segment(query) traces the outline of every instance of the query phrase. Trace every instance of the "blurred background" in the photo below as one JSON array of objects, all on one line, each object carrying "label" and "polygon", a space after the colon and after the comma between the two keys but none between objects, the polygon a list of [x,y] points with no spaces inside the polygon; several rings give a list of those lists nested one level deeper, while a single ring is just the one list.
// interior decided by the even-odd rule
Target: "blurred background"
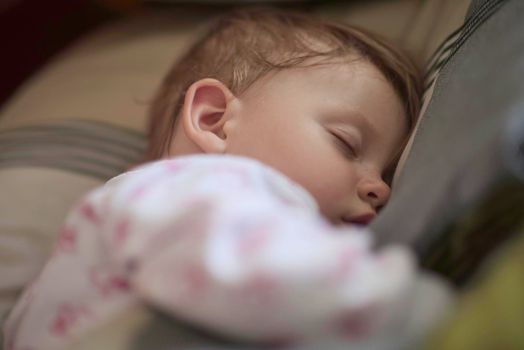
[{"label": "blurred background", "polygon": [[[469,1],[459,0],[454,1],[444,0],[344,0],[335,1],[291,0],[255,1],[251,0],[224,1],[212,0],[61,0],[1,0],[0,5],[0,41],[3,45],[0,73],[0,107],[4,104],[20,84],[61,51],[96,29],[112,22],[131,17],[143,16],[149,12],[171,12],[189,14],[198,22],[208,15],[229,9],[234,6],[252,4],[260,5],[270,3],[275,6],[290,7],[334,17],[370,28],[398,42],[420,59],[421,63],[437,42],[442,40],[452,26],[433,25],[445,18],[448,23],[460,23]],[[422,30],[420,23],[425,23],[424,27],[432,30]],[[413,33],[413,26],[419,26]]]},{"label": "blurred background", "polygon": [[[0,82],[0,106],[24,80],[56,54],[83,35],[87,34],[95,28],[115,20],[135,15],[148,10],[171,6],[169,10],[173,10],[172,5],[185,11],[219,11],[235,5],[221,1],[178,1],[102,0],[1,0],[0,5],[0,41],[4,44],[0,74],[2,78]],[[298,1],[288,0],[287,5]],[[244,1],[244,3],[253,3],[253,1]]]},{"label": "blurred background", "polygon": [[9,97],[20,83],[41,66],[51,57],[79,37],[95,27],[116,18],[123,16],[127,11],[131,11],[138,6],[138,1],[130,0],[109,0],[105,1],[85,0],[2,0],[0,4],[0,40],[3,44],[2,64],[0,74],[2,78],[0,82],[0,105]]}]

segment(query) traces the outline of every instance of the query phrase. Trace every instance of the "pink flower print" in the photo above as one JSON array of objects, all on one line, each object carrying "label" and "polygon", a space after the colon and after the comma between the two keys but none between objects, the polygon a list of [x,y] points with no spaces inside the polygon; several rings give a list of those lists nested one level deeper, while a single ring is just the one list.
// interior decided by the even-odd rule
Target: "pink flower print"
[{"label": "pink flower print", "polygon": [[137,187],[131,191],[129,198],[129,200],[134,201],[142,198],[147,192],[150,188],[150,184],[148,182],[147,184],[143,184]]},{"label": "pink flower print", "polygon": [[127,217],[119,222],[118,222],[115,228],[113,239],[115,244],[117,248],[119,248],[124,244],[126,240],[129,235],[130,221]]},{"label": "pink flower print", "polygon": [[89,278],[92,284],[97,290],[99,293],[105,297],[107,297],[115,293],[126,292],[130,289],[129,281],[125,278],[120,276],[114,275],[97,267],[93,267],[89,272]]},{"label": "pink flower print", "polygon": [[80,318],[84,317],[89,317],[90,313],[86,306],[76,306],[66,303],[59,306],[58,311],[56,315],[51,323],[50,328],[51,333],[56,336],[60,337],[64,337],[68,335],[70,331],[78,322]]},{"label": "pink flower print", "polygon": [[97,225],[101,224],[101,220],[100,218],[96,212],[92,204],[86,201],[85,201],[81,204],[79,209],[83,216],[93,223]]},{"label": "pink flower print", "polygon": [[183,269],[182,274],[182,279],[181,283],[184,283],[185,291],[190,298],[198,298],[202,296],[204,292],[206,292],[209,287],[209,277],[207,271],[201,266],[197,264],[190,264]]},{"label": "pink flower print", "polygon": [[170,161],[165,163],[165,167],[168,171],[170,173],[175,173],[181,170],[184,166],[180,161]]},{"label": "pink flower print", "polygon": [[65,252],[67,253],[74,252],[76,246],[77,238],[77,230],[70,226],[65,226],[62,230],[57,243],[56,249],[61,252]]}]

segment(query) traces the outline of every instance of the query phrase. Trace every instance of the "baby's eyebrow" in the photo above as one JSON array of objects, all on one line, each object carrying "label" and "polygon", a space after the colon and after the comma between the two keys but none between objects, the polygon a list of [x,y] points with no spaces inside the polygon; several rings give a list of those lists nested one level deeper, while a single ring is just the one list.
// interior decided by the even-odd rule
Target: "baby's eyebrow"
[{"label": "baby's eyebrow", "polygon": [[338,121],[345,125],[349,123],[354,124],[359,128],[364,135],[363,136],[368,137],[371,135],[377,135],[378,133],[376,128],[369,120],[366,116],[361,113],[357,111],[351,110],[345,110],[340,116],[337,120]]},{"label": "baby's eyebrow", "polygon": [[352,119],[359,124],[363,129],[368,130],[372,133],[376,135],[377,131],[375,127],[369,120],[369,119],[359,112],[354,112],[354,111],[349,113],[350,118]]}]

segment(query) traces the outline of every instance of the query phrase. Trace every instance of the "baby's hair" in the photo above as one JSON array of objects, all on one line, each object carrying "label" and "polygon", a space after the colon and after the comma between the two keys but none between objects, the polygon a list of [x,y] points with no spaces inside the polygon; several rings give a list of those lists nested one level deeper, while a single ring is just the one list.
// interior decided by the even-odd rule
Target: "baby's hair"
[{"label": "baby's hair", "polygon": [[238,95],[247,90],[251,84],[271,71],[297,67],[303,67],[346,60],[365,59],[378,68],[390,83],[403,102],[410,127],[414,124],[420,108],[421,90],[420,75],[417,68],[405,55],[394,49],[381,39],[361,29],[345,24],[336,24],[303,14],[274,9],[253,8],[235,11],[218,19],[203,38],[198,41],[171,69],[165,77],[151,105],[149,125],[149,145],[147,160],[153,160],[161,157],[169,145],[176,126],[176,120],[183,103],[185,92],[195,82],[204,78],[213,78],[219,80],[229,88],[233,94]]}]

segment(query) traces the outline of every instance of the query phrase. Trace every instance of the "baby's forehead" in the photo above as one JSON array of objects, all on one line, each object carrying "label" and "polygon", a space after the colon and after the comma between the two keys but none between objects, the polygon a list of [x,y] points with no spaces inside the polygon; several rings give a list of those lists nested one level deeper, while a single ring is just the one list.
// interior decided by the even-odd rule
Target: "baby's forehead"
[{"label": "baby's forehead", "polygon": [[244,92],[257,93],[265,89],[272,88],[276,85],[295,85],[295,88],[308,88],[324,85],[329,86],[339,84],[346,84],[352,81],[358,81],[365,77],[376,79],[386,84],[389,89],[394,90],[384,75],[374,64],[364,58],[353,55],[349,57],[332,58],[328,59],[321,57],[311,59],[299,65],[282,69],[273,69],[258,77]]},{"label": "baby's forehead", "polygon": [[297,110],[323,121],[335,122],[343,124],[349,121],[365,130],[382,129],[398,129],[395,125],[402,126],[402,135],[406,134],[409,127],[408,119],[404,105],[393,87],[380,71],[371,62],[364,60],[353,60],[324,63],[273,71],[254,83],[243,97],[248,103],[252,102],[258,106],[277,105],[275,109],[282,108],[293,113]]}]

